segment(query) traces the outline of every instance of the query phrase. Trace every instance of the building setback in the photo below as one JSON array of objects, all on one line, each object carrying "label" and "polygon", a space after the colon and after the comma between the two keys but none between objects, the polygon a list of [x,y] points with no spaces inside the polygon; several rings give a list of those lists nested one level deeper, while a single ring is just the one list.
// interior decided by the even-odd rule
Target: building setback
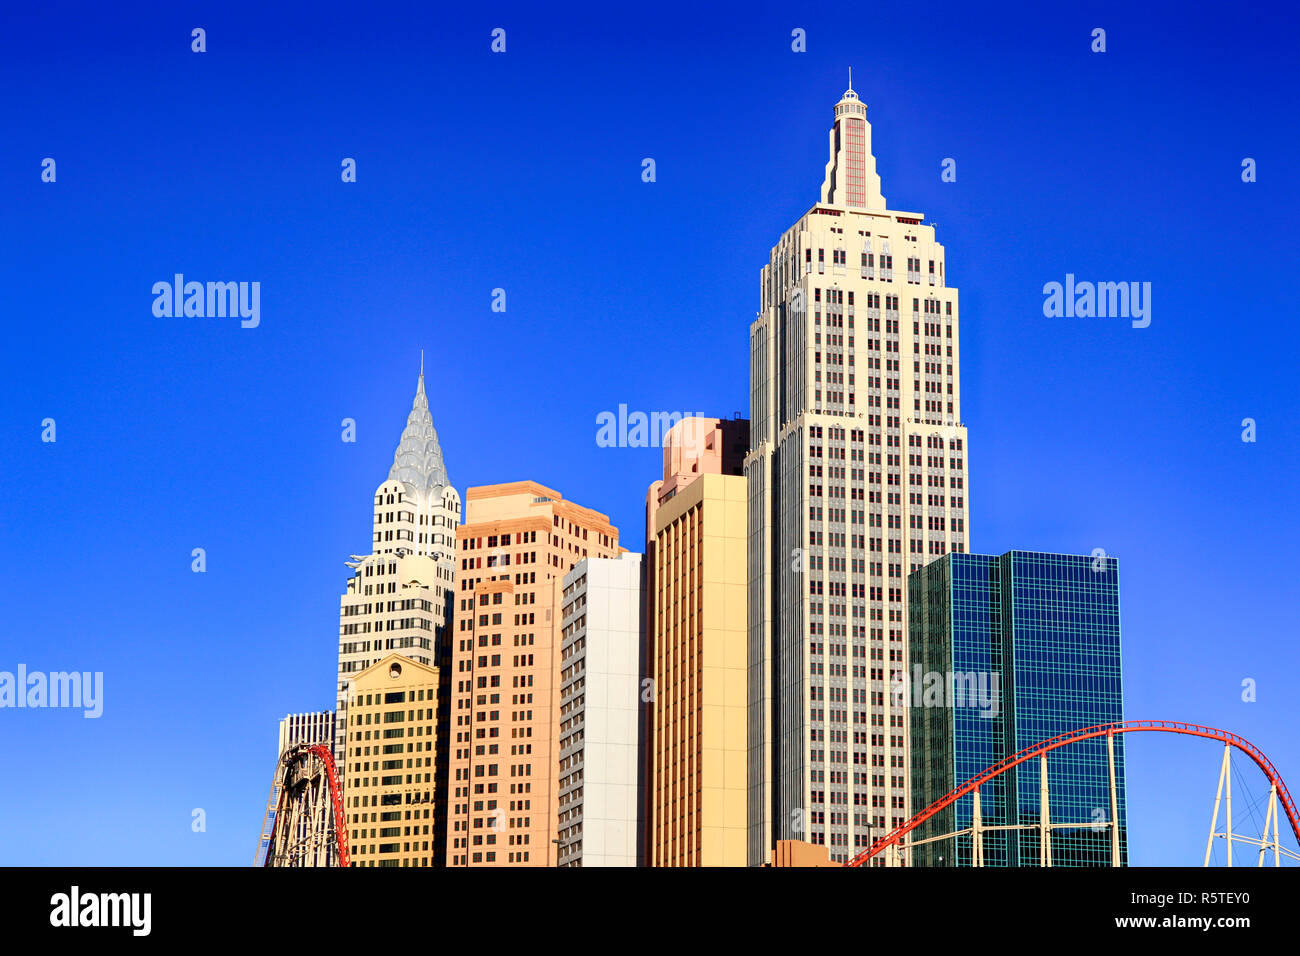
[{"label": "building setback", "polygon": [[[913,805],[919,811],[1004,758],[1047,739],[1081,728],[1123,721],[1118,569],[1115,558],[1012,551],[1000,556],[951,554],[910,575],[911,671],[894,693],[910,703],[913,754],[912,765]],[[1111,831],[1100,824],[1119,819],[1119,865],[1127,864],[1124,758],[1124,736],[1113,736],[1116,789],[1115,816],[1111,809],[1108,740],[1103,737],[1075,743],[1047,754],[1052,866],[1110,866],[1112,859]],[[1036,866],[1040,864],[1040,762],[1036,758],[1003,773],[980,788],[980,818],[983,826],[1028,825],[1034,829],[986,832],[983,838],[984,866]],[[918,841],[972,826],[974,796],[969,794],[921,825],[909,838]],[[913,865],[973,865],[970,835],[917,847]]]},{"label": "building setback", "polygon": [[347,742],[350,755],[345,791],[352,867],[427,867],[436,865],[435,848],[437,784],[435,770],[439,670],[398,654],[390,654],[354,676],[349,683]]},{"label": "building setback", "polygon": [[624,552],[617,558],[585,558],[562,579],[558,812],[559,866],[642,866],[646,710],[641,704],[641,664],[645,649],[644,602],[642,555]]},{"label": "building setback", "polygon": [[648,611],[647,669],[653,680],[647,832],[650,866],[743,866],[746,862],[747,647],[746,480],[740,473],[748,437],[747,421],[687,418],[671,428],[664,443],[664,479],[651,484],[647,495]]},{"label": "building setback", "polygon": [[778,240],[761,275],[761,308],[750,330],[751,390],[751,450],[744,469],[749,481],[749,864],[769,861],[778,839],[799,839],[826,846],[833,862],[843,862],[909,816],[907,716],[889,703],[885,689],[907,660],[907,574],[947,552],[968,550],[967,432],[961,422],[957,291],[945,282],[944,249],[921,213],[892,211],[881,192],[864,104],[850,88],[836,105],[820,200]]},{"label": "building setback", "polygon": [[614,557],[619,554],[618,533],[605,515],[564,500],[558,492],[531,481],[470,488],[466,500],[466,523],[458,529],[453,665],[447,679],[453,696],[449,722],[451,777],[447,862],[449,866],[555,866],[558,806],[561,581],[574,566],[586,557]]}]

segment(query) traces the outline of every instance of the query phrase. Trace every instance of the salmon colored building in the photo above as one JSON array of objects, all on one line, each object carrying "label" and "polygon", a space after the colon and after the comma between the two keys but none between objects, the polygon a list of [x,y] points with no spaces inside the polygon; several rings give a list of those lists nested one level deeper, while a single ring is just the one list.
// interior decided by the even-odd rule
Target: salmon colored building
[{"label": "salmon colored building", "polygon": [[557,864],[559,732],[561,587],[564,575],[586,557],[616,557],[620,552],[618,533],[606,515],[564,500],[560,493],[530,480],[467,489],[466,523],[457,530],[457,567],[454,603],[450,719],[450,795],[447,861],[448,866],[553,866]]},{"label": "salmon colored building", "polygon": [[647,822],[648,860],[652,866],[746,866],[747,785],[747,482],[741,473],[748,443],[748,421],[686,418],[670,429],[664,443],[664,479],[651,485],[647,495],[647,589],[648,671],[653,679]]}]

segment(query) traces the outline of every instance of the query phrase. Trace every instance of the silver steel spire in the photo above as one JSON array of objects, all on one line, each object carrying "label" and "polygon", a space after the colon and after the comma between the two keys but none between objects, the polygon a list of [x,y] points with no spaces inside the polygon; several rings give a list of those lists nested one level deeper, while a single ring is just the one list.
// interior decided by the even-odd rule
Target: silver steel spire
[{"label": "silver steel spire", "polygon": [[438,438],[429,409],[425,391],[422,355],[421,368],[415,398],[395,454],[389,477],[412,485],[423,494],[427,495],[435,489],[445,487],[450,484]]}]

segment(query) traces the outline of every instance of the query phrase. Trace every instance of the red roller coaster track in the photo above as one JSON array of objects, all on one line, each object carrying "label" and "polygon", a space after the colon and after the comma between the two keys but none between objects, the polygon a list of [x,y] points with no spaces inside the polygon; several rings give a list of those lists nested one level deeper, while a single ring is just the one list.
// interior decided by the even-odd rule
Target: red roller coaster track
[{"label": "red roller coaster track", "polygon": [[848,867],[858,867],[889,846],[898,844],[902,837],[953,803],[1009,769],[1048,752],[1083,740],[1123,733],[1149,731],[1174,733],[1217,740],[1234,747],[1248,755],[1276,788],[1296,839],[1300,843],[1300,815],[1280,775],[1271,762],[1257,747],[1237,735],[1210,727],[1173,721],[1129,721],[1078,729],[1038,743],[1002,760],[933,803],[844,864]]},{"label": "red roller coaster track", "polygon": [[[335,761],[329,748],[320,744],[304,744],[287,749],[281,758],[281,770],[286,773],[291,765],[298,759],[308,754],[313,754],[321,760],[325,768],[329,787],[335,827],[335,839],[340,867],[350,866],[350,854],[342,800]],[[281,791],[277,815],[282,811],[287,787]],[[267,865],[269,865],[271,854],[267,853]]]}]

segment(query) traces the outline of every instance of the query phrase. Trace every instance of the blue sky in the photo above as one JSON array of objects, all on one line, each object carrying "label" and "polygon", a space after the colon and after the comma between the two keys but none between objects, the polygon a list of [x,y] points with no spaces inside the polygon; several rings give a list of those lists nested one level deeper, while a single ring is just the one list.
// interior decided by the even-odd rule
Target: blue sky
[{"label": "blue sky", "polygon": [[[659,470],[659,450],[598,448],[595,417],[606,409],[747,412],[747,338],[770,245],[818,198],[832,108],[853,66],[888,204],[935,220],[960,301],[964,423],[968,424],[972,550],[1105,551],[1120,558],[1127,716],[1195,721],[1240,732],[1300,782],[1294,612],[1300,520],[1290,494],[1299,462],[1293,269],[1298,198],[1294,24],[1276,7],[1095,4],[1073,14],[1034,5],[864,9],[846,21],[843,5],[593,7],[564,14],[525,5],[436,12],[427,4],[198,4],[85,8],[54,3],[0,14],[0,268],[4,322],[0,544],[10,562],[0,583],[0,669],[103,671],[106,712],[0,710],[0,864],[247,864],[252,859],[283,714],[332,706],[343,560],[369,547],[371,493],[388,472],[425,348],[431,408],[456,487],[533,478],[611,516],[629,548],[642,548],[644,492]],[[1128,745],[1132,862],[1199,864],[1221,754],[1212,743],[1141,734]],[[151,285],[180,271],[192,279],[260,281],[262,321],[153,317]],[[1042,316],[1042,285],[1065,277],[1152,282],[1152,323]],[[207,29],[207,53],[190,53],[191,28]],[[507,53],[488,51],[492,28],[507,29]],[[1092,28],[1107,29],[1107,53],[1089,52]],[[340,182],[342,158],[357,158],[358,182]],[[1242,158],[1258,161],[1258,182],[1241,182]],[[57,160],[57,182],[40,182],[42,158]],[[207,549],[207,573],[190,571],[193,548]],[[807,53],[790,51],[792,29],[807,30]],[[656,159],[657,183],[641,182],[642,158]],[[957,182],[940,182],[943,158],[957,160]],[[342,419],[357,420],[357,442],[340,441]],[[42,419],[56,419],[57,442],[41,442]],[[207,832],[191,832],[192,809],[206,810]],[[1257,442],[1241,441],[1244,417],[1257,420]],[[489,309],[496,287],[507,290],[507,312]],[[1257,701],[1241,701],[1246,678],[1257,680]]]}]

